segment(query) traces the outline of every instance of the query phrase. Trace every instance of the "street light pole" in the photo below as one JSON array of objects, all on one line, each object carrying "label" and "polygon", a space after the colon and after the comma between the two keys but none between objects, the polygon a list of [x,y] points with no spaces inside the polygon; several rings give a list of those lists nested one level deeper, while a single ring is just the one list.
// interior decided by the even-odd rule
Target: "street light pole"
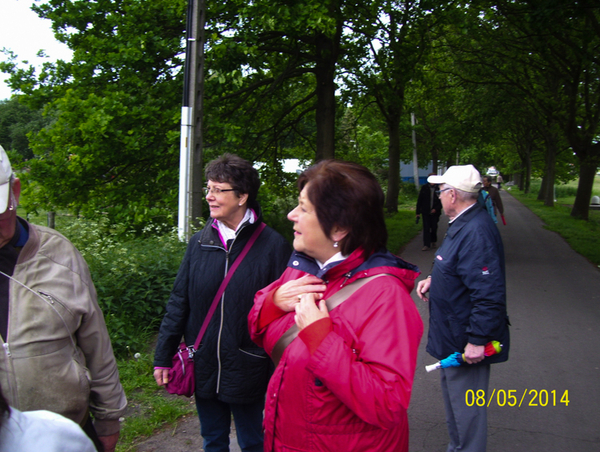
[{"label": "street light pole", "polygon": [[181,118],[180,163],[178,233],[180,240],[188,240],[191,235],[192,225],[196,230],[199,226],[199,221],[202,217],[202,193],[203,143],[202,128],[203,106],[204,56],[205,0],[188,0],[188,6],[186,32],[186,53],[184,73],[184,87]]}]

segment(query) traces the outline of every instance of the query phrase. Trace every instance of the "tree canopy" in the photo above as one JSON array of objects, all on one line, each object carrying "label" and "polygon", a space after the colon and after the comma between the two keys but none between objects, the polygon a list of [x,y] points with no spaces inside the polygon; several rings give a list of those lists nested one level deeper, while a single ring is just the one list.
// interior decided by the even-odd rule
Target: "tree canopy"
[{"label": "tree canopy", "polygon": [[[471,162],[483,170],[493,164],[506,175],[515,174],[525,189],[532,175],[545,178],[540,197],[551,206],[553,183],[579,175],[580,184],[572,214],[586,219],[593,177],[600,162],[600,88],[599,84],[600,8],[589,0],[477,0],[473,1],[379,0],[362,4],[344,0],[254,1],[227,0],[207,3],[203,127],[206,161],[228,150],[263,165],[260,172],[271,188],[288,183],[282,171],[282,159],[297,158],[304,162],[334,157],[357,161],[370,167],[385,185],[387,210],[396,210],[400,184],[399,163],[412,160],[410,113],[415,114],[419,161],[424,166],[433,159],[435,167]],[[9,83],[16,96],[0,105],[0,143],[22,161],[26,209],[71,209],[85,216],[105,216],[141,231],[148,221],[174,224],[176,219],[180,123],[187,2],[183,0],[48,0],[34,4],[33,10],[51,22],[56,37],[73,49],[73,60],[47,64],[40,70],[22,65],[8,49],[0,69],[10,75]]]}]

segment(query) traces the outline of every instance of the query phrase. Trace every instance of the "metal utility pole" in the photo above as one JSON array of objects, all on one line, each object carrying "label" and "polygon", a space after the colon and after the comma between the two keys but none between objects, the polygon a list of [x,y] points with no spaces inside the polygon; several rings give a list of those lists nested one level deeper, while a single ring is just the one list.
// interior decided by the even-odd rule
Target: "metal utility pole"
[{"label": "metal utility pole", "polygon": [[186,32],[186,53],[184,75],[184,86],[181,121],[180,164],[178,231],[180,240],[188,240],[191,235],[192,228],[197,229],[199,225],[199,220],[202,216],[202,209],[203,195],[202,190],[203,146],[202,127],[203,105],[204,57],[205,0],[188,0],[188,6]]},{"label": "metal utility pole", "polygon": [[420,188],[419,184],[418,167],[417,148],[416,133],[415,127],[416,121],[414,113],[411,113],[412,136],[413,146],[413,174],[415,186],[418,194]]}]

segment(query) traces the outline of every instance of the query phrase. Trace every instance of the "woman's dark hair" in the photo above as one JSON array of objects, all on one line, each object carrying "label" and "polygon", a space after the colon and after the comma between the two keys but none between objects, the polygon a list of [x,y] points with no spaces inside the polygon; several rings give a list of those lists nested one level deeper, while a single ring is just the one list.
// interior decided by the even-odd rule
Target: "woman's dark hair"
[{"label": "woman's dark hair", "polygon": [[4,397],[0,386],[0,430],[2,427],[4,422],[10,415],[10,408],[7,401]]},{"label": "woman's dark hair", "polygon": [[205,178],[212,181],[230,184],[238,197],[242,194],[248,194],[248,206],[255,209],[257,206],[256,200],[260,184],[258,172],[248,161],[230,153],[225,153],[220,157],[208,163],[205,169]]},{"label": "woman's dark hair", "polygon": [[322,229],[327,237],[331,237],[332,230],[336,227],[348,230],[348,234],[340,243],[340,250],[344,255],[348,255],[361,246],[364,250],[364,258],[368,257],[372,253],[385,247],[387,242],[387,231],[384,218],[384,194],[374,175],[366,168],[358,164],[336,160],[323,160],[303,172],[298,179],[298,185],[300,192],[308,183],[307,194],[308,198],[315,208],[318,219]]}]

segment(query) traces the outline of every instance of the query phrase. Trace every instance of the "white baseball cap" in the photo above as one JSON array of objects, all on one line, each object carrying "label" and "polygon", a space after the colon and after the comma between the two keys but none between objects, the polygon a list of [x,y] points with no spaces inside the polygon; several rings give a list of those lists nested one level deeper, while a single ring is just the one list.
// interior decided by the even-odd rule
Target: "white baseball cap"
[{"label": "white baseball cap", "polygon": [[0,214],[6,211],[8,205],[10,194],[10,183],[12,172],[10,161],[3,147],[0,144]]},{"label": "white baseball cap", "polygon": [[449,167],[443,175],[428,176],[428,182],[435,184],[446,184],[452,187],[466,192],[475,193],[481,189],[482,183],[480,174],[474,166],[469,164],[470,165],[457,165]]}]

